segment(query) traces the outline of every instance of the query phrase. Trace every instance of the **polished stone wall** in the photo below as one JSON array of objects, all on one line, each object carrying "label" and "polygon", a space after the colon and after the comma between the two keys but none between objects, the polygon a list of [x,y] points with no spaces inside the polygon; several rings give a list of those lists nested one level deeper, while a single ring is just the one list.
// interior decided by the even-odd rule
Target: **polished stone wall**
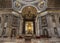
[{"label": "polished stone wall", "polygon": [[[59,18],[60,18],[60,13],[59,12],[43,12],[43,13],[39,13],[38,16],[36,17],[35,22],[36,25],[35,25],[36,36],[41,36],[41,35],[44,35],[44,34],[47,35],[48,34],[48,36],[50,36],[50,37],[60,37],[60,23],[59,23],[60,20]],[[3,36],[8,36],[8,37],[11,37],[11,31],[12,31],[12,29],[14,29],[15,28],[16,29],[16,36],[18,36],[18,35],[23,35],[22,32],[23,31],[23,19],[20,14],[20,16],[17,16],[11,13],[5,13],[6,14],[2,13],[0,14],[1,20],[0,21],[2,22],[0,23],[0,36],[4,37]],[[3,29],[6,28],[6,30],[4,32],[6,33],[3,33]],[[16,19],[17,24],[14,23],[15,19]],[[17,27],[14,27],[14,26],[17,26]],[[14,25],[14,26],[11,25]],[[45,33],[44,33],[45,32]],[[3,33],[3,34],[2,33]]]},{"label": "polished stone wall", "polygon": [[[38,30],[36,30],[36,34],[38,34],[38,35],[45,35],[43,34],[43,30],[46,29],[47,31],[46,34],[47,34],[48,31],[48,34],[50,37],[60,37],[60,32],[59,31],[60,31],[60,29],[59,29],[60,25],[59,25],[59,16],[60,14],[58,12],[57,13],[56,12],[47,12],[46,14],[45,13],[38,15],[37,20],[38,22],[37,23],[38,25],[37,25],[37,28],[40,28]],[[45,23],[44,24],[42,23],[43,22],[43,20],[41,20],[41,17],[46,16],[43,18],[45,20],[45,19],[48,20],[46,21],[46,24]],[[42,26],[42,25],[46,25],[46,26]],[[45,18],[45,17],[47,17]],[[46,25],[47,24],[47,25]],[[55,30],[56,29],[56,30]]]}]

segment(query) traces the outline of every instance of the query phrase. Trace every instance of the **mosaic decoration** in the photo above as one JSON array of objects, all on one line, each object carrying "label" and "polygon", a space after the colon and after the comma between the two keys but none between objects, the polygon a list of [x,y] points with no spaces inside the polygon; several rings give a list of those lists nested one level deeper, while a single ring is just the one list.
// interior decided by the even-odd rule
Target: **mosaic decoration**
[{"label": "mosaic decoration", "polygon": [[46,9],[47,7],[47,1],[45,0],[13,0],[13,9],[18,10],[16,11],[21,11],[24,7],[29,6],[37,7],[36,8],[37,10],[42,11]]},{"label": "mosaic decoration", "polygon": [[14,1],[13,4],[13,9],[16,10],[20,10],[21,6],[21,3],[18,1]]}]

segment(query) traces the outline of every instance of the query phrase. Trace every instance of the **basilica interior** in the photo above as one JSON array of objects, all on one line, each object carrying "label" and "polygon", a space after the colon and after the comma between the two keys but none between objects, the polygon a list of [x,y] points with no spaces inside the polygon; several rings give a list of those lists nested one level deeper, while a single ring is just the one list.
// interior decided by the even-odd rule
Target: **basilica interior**
[{"label": "basilica interior", "polygon": [[[6,43],[4,42],[8,43],[8,40],[10,42],[11,41],[12,43],[12,39],[14,43],[15,43],[16,40],[17,42],[18,43],[24,43],[24,41],[27,43],[56,43],[60,43],[60,0],[0,0],[0,42]],[[27,42],[26,41],[27,39],[29,41]],[[53,39],[53,42],[52,41]]]}]

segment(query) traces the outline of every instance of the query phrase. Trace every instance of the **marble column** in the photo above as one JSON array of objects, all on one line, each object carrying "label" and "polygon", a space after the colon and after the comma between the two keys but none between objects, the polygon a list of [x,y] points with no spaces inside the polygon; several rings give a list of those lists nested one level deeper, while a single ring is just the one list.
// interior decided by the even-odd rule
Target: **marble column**
[{"label": "marble column", "polygon": [[40,22],[39,24],[39,18],[37,16],[36,23],[36,27],[35,25],[36,29],[36,36],[40,36],[40,31],[39,26]]},{"label": "marble column", "polygon": [[9,38],[11,35],[12,26],[11,28],[12,21],[12,15],[11,13],[8,17],[8,21],[7,26],[8,24],[6,34]]},{"label": "marble column", "polygon": [[19,35],[23,35],[22,34],[23,26],[22,28],[23,24],[23,19],[20,18],[20,26],[19,31]]},{"label": "marble column", "polygon": [[[5,14],[2,14],[2,25],[1,23],[2,27],[2,34],[3,32],[5,21]],[[4,35],[3,33],[3,36],[6,36],[6,30]]]},{"label": "marble column", "polygon": [[48,28],[49,36],[54,37],[54,33],[53,24],[51,14],[50,12],[47,16],[47,18]]},{"label": "marble column", "polygon": [[47,28],[49,35],[50,36],[52,36],[52,32],[51,32],[53,28],[52,27],[52,19],[50,15],[48,14],[47,13],[47,18],[46,16],[48,27],[47,26],[48,30]]},{"label": "marble column", "polygon": [[42,24],[41,17],[39,17],[39,27],[40,35],[43,35],[43,31]]},{"label": "marble column", "polygon": [[1,19],[0,28],[0,37],[2,34],[3,28],[2,23],[3,25],[3,18],[1,13],[0,15]]},{"label": "marble column", "polygon": [[60,14],[56,13],[55,14],[56,25],[58,34],[57,37],[60,37],[60,26],[59,23],[60,25],[59,20],[59,15]]}]

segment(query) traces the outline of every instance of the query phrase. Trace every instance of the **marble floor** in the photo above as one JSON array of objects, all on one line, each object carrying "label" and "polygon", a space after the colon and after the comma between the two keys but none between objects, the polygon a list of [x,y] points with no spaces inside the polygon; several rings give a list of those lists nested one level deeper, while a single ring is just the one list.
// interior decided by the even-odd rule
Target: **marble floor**
[{"label": "marble floor", "polygon": [[4,38],[0,38],[0,43],[60,43],[60,39],[58,38],[53,38],[47,39],[47,38],[35,39],[28,40],[22,39],[14,39]]}]

